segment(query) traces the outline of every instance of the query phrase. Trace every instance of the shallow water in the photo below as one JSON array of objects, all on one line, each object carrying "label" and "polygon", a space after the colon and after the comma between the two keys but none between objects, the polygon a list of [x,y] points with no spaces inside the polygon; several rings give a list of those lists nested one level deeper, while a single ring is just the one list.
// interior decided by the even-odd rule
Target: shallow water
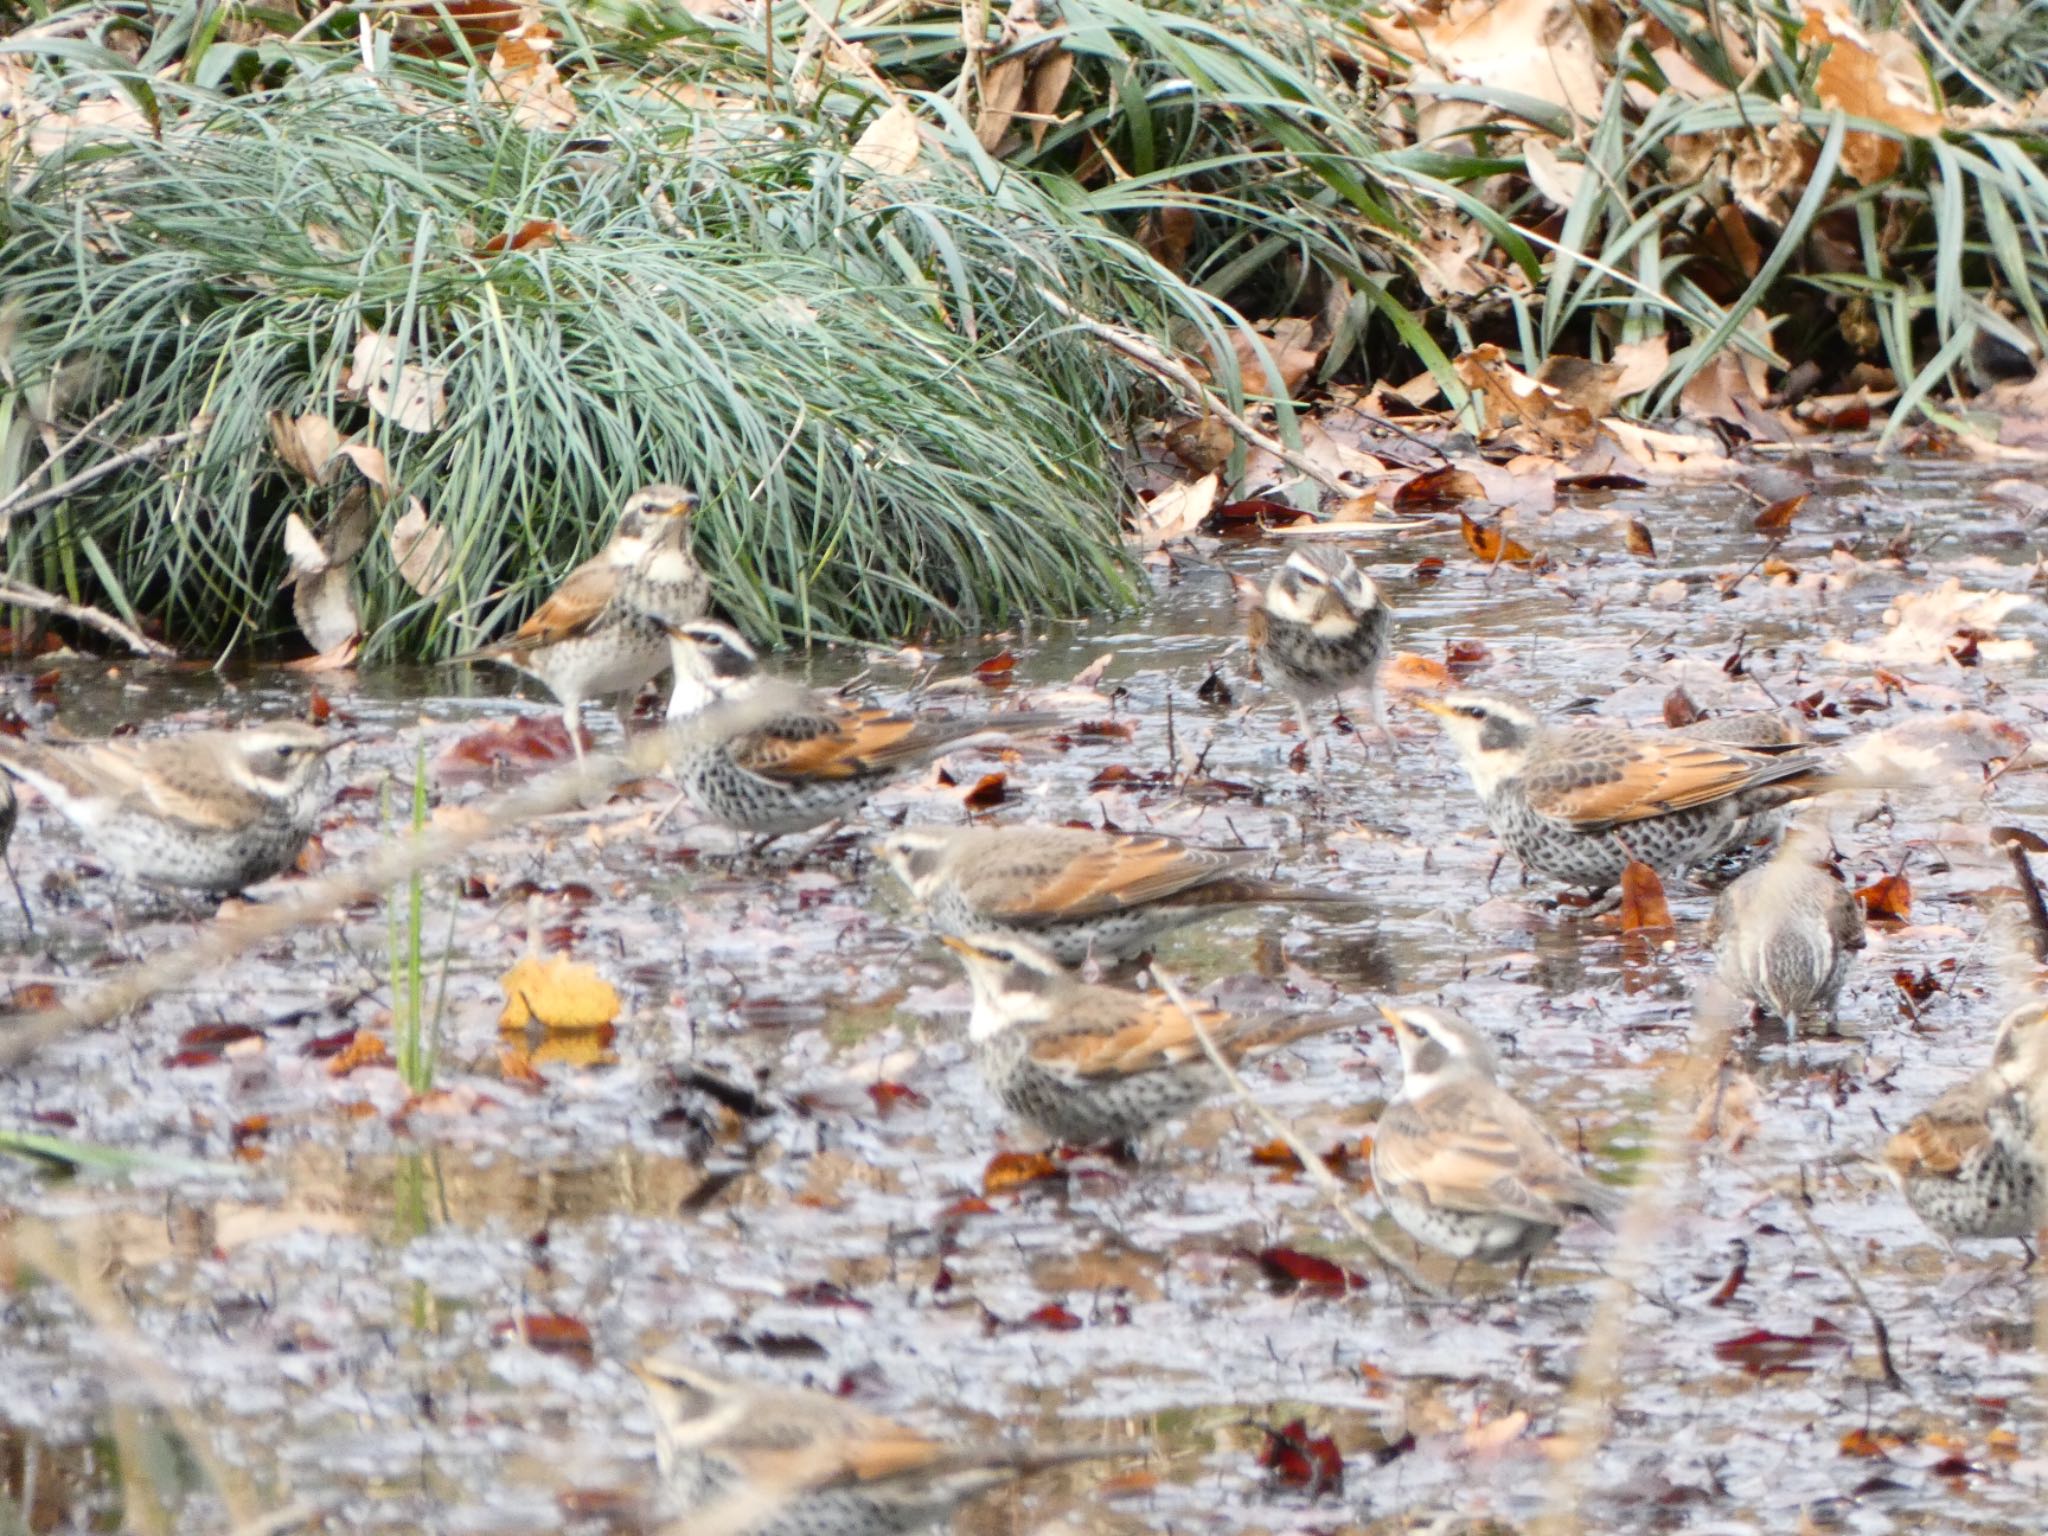
[{"label": "shallow water", "polygon": [[[16,1282],[0,1336],[0,1481],[30,1530],[227,1528],[107,1319],[126,1317],[265,1510],[302,1502],[326,1531],[512,1532],[630,1528],[651,1472],[650,1423],[623,1363],[676,1338],[735,1372],[824,1386],[931,1429],[1150,1445],[1147,1478],[1082,1467],[962,1517],[960,1530],[1192,1531],[1522,1529],[1549,1505],[1566,1458],[1558,1435],[1614,1241],[1590,1226],[1568,1231],[1521,1296],[1474,1267],[1448,1306],[1405,1297],[1308,1184],[1252,1160],[1267,1132],[1227,1099],[1152,1138],[1138,1167],[1099,1167],[966,1208],[994,1152],[1031,1145],[986,1098],[960,1038],[966,991],[889,882],[846,846],[796,867],[731,865],[724,836],[679,816],[648,832],[667,797],[655,787],[488,844],[426,882],[430,999],[447,949],[440,1100],[398,1117],[408,1095],[386,1067],[335,1077],[309,1044],[389,1022],[388,915],[367,905],[153,1002],[116,1029],[71,1038],[0,1084],[0,1124],[223,1165],[227,1174],[62,1175],[0,1159],[3,1209],[58,1234],[76,1284]],[[1985,828],[2044,820],[2039,774],[1984,775],[2048,717],[2040,659],[1997,649],[2041,632],[2038,606],[2004,619],[1973,660],[1887,661],[1903,696],[1827,645],[1878,642],[1890,600],[1957,576],[1973,591],[2029,588],[2040,542],[2020,510],[1946,464],[1824,478],[1777,554],[1799,581],[1752,574],[1725,597],[1711,579],[1761,562],[1751,501],[1727,486],[1587,497],[1514,528],[1556,568],[1487,570],[1445,526],[1361,537],[1358,552],[1402,611],[1401,648],[1440,661],[1461,646],[1471,684],[1648,724],[1675,685],[1716,711],[1822,695],[1822,739],[1910,728],[1961,774],[1831,818],[1855,885],[1906,864],[1912,924],[1873,933],[1833,1038],[1747,1038],[1739,1063],[1756,1087],[1744,1136],[1689,1140],[1626,1325],[1608,1435],[1581,1470],[1587,1531],[2038,1531],[2048,1435],[2030,1287],[2014,1243],[1945,1252],[1858,1154],[1985,1057],[2001,985],[1981,898],[2012,880]],[[1211,569],[1162,574],[1148,610],[918,655],[821,655],[816,680],[862,672],[885,700],[1009,649],[1015,699],[1133,731],[953,754],[954,776],[1008,775],[998,819],[1089,820],[1262,848],[1288,876],[1360,892],[1371,912],[1345,923],[1262,910],[1183,933],[1160,960],[1238,1007],[1328,1012],[1336,1025],[1251,1073],[1252,1088],[1317,1146],[1358,1145],[1399,1069],[1372,1003],[1385,995],[1441,997],[1501,1040],[1507,1080],[1606,1178],[1624,1183],[1645,1159],[1665,1071],[1683,1056],[1708,895],[1674,888],[1675,941],[1626,940],[1505,869],[1430,718],[1393,696],[1399,756],[1330,730],[1324,773],[1292,767],[1289,711],[1246,679],[1230,590]],[[74,661],[21,712],[84,735],[132,722],[303,711],[314,682],[365,737],[338,777],[406,801],[414,765],[488,720],[542,708],[496,675],[398,669],[314,681],[274,670],[235,676]],[[106,918],[117,891],[48,812],[29,807],[13,851],[39,930],[0,906],[13,986],[77,987],[110,962],[184,943],[191,914]],[[498,979],[530,935],[600,967],[624,1000],[608,1061],[548,1061],[538,1090],[502,1077]],[[1301,1417],[1347,1461],[1344,1489],[1310,1498],[1259,1471],[1261,1428]],[[1278,1245],[1328,1256],[1372,1280],[1364,1294],[1277,1293],[1245,1252]],[[1882,1385],[1867,1316],[1780,1191],[1805,1187],[1815,1221],[1887,1324],[1906,1395]],[[926,776],[881,795],[870,820],[959,821],[959,793]],[[321,836],[331,865],[379,841],[376,793],[338,801]],[[1764,1376],[1714,1348],[1757,1330],[1801,1336],[1839,1328]],[[741,1118],[687,1083],[691,1064],[758,1089],[770,1112]],[[588,1327],[589,1349],[528,1347],[518,1320],[551,1313]],[[1218,559],[1256,577],[1286,554],[1282,539],[1225,544]],[[221,1052],[190,1032],[224,1024],[262,1032]],[[437,806],[478,800],[488,784],[436,782]],[[1653,531],[1655,559],[1624,553],[1628,517]],[[1926,971],[1939,987],[1914,1005],[1893,977]],[[1067,681],[1107,653],[1099,696]],[[995,697],[974,683],[940,703],[982,709]],[[1197,697],[1218,660],[1234,702]],[[1957,728],[1977,708],[2009,729]],[[876,1080],[913,1090],[881,1108]]]}]

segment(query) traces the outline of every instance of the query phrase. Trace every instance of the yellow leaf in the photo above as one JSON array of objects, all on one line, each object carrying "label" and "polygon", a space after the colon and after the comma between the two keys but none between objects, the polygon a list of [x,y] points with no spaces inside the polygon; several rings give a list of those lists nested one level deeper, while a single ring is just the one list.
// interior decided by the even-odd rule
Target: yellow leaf
[{"label": "yellow leaf", "polygon": [[499,1023],[502,1032],[520,1032],[536,1021],[547,1030],[593,1030],[616,1019],[621,1004],[616,991],[594,968],[562,954],[550,956],[529,955],[521,958],[500,978],[506,1001]]}]

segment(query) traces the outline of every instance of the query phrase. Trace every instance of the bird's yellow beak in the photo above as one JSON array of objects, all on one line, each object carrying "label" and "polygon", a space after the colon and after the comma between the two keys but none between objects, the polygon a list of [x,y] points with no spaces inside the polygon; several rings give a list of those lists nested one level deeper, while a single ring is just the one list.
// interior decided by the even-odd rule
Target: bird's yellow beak
[{"label": "bird's yellow beak", "polygon": [[662,516],[675,517],[688,516],[696,510],[699,504],[698,498],[693,495],[686,495],[661,505],[656,509]]},{"label": "bird's yellow beak", "polygon": [[1382,1016],[1394,1030],[1398,1038],[1414,1035],[1414,1031],[1397,1008],[1384,1002],[1376,1005]]},{"label": "bird's yellow beak", "polygon": [[1454,708],[1441,700],[1428,698],[1419,698],[1413,701],[1420,708],[1430,713],[1444,717],[1448,717],[1456,713]]},{"label": "bird's yellow beak", "polygon": [[946,947],[964,957],[974,957],[982,954],[980,950],[964,939],[951,935],[939,935],[939,941]]}]

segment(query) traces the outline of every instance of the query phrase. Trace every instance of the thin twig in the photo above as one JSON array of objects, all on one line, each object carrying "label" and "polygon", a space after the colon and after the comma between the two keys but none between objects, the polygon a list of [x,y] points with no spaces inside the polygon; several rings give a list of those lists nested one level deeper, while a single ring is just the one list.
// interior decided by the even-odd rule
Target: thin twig
[{"label": "thin twig", "polygon": [[81,427],[66,441],[51,448],[44,459],[28,472],[5,498],[0,498],[0,528],[4,528],[6,520],[16,501],[26,497],[37,483],[50,473],[58,463],[120,408],[124,401],[117,401],[105,408]]},{"label": "thin twig", "polygon": [[202,420],[189,427],[173,432],[158,435],[97,463],[39,493],[28,494],[28,481],[0,500],[0,517],[20,515],[63,500],[85,486],[127,467],[147,460],[205,434],[210,429],[211,422]]},{"label": "thin twig", "polygon": [[1842,1262],[1811,1215],[1808,1196],[1802,1191],[1773,1191],[1783,1194],[1830,1266],[1845,1285],[1870,1322],[1878,1361],[1887,1388],[1910,1395],[1910,1390],[1897,1370],[1891,1353],[1889,1329],[1857,1278]]},{"label": "thin twig", "polygon": [[1098,339],[1156,377],[1180,391],[1186,399],[1224,422],[1244,443],[1270,453],[1291,468],[1329,490],[1350,497],[1356,488],[1264,432],[1230,409],[1226,402],[1188,369],[1135,332],[1087,316],[1041,285],[1036,290],[1041,300],[1083,332]]},{"label": "thin twig", "polygon": [[2032,868],[2021,828],[1999,828],[1992,831],[1993,842],[2004,841],[2029,918],[2031,950],[2036,961],[2048,959],[2048,904],[2044,904],[2043,891]]},{"label": "thin twig", "polygon": [[23,1264],[63,1289],[93,1326],[113,1357],[111,1364],[125,1385],[139,1385],[172,1422],[238,1530],[252,1526],[261,1516],[255,1495],[241,1472],[222,1459],[205,1423],[185,1401],[186,1391],[177,1377],[139,1333],[130,1315],[101,1277],[99,1269],[60,1242],[54,1230],[38,1219],[20,1221],[0,1242]]},{"label": "thin twig", "polygon": [[140,655],[163,659],[175,658],[177,652],[160,642],[148,638],[121,621],[95,608],[74,604],[36,587],[0,576],[0,606],[15,606],[48,613],[85,625],[123,643]]},{"label": "thin twig", "polygon": [[1200,1014],[1175,979],[1154,964],[1153,975],[1170,1002],[1186,1017],[1205,1053],[1243,1103],[1250,1108],[1268,1131],[1286,1144],[1336,1213],[1382,1265],[1419,1294],[1440,1300],[1445,1293],[1404,1262],[1358,1216],[1351,1207],[1348,1194],[1322,1157],[1301,1141],[1289,1125],[1259,1101],[1242,1078],[1219,1051]]},{"label": "thin twig", "polygon": [[1604,1437],[1613,1411],[1607,1395],[1622,1377],[1622,1357],[1628,1340],[1627,1317],[1632,1300],[1643,1292],[1638,1282],[1648,1263],[1654,1235],[1678,1203],[1676,1193],[1667,1188],[1672,1172],[1683,1164],[1692,1109],[1686,1090],[1689,1084],[1704,1085],[1706,1070],[1717,1070],[1726,1057],[1736,1015],[1733,997],[1715,984],[1700,989],[1695,1008],[1692,1046],[1686,1059],[1667,1078],[1649,1152],[1616,1228],[1614,1261],[1579,1352],[1576,1371],[1560,1415],[1563,1453],[1554,1468],[1546,1508],[1529,1527],[1534,1536],[1575,1536],[1582,1528],[1580,1513],[1584,1470]]}]

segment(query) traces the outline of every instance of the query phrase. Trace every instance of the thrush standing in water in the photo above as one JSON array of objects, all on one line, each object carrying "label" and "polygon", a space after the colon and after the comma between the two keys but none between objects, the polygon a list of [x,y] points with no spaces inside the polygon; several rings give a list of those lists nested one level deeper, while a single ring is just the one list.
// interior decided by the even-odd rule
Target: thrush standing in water
[{"label": "thrush standing in water", "polygon": [[1391,749],[1392,738],[1377,685],[1377,673],[1391,642],[1394,615],[1370,577],[1356,565],[1348,551],[1327,543],[1297,547],[1268,582],[1261,603],[1248,618],[1248,642],[1266,679],[1292,699],[1304,742],[1314,735],[1309,706],[1357,690],[1368,695],[1375,725]]},{"label": "thrush standing in water", "polygon": [[488,660],[507,665],[540,681],[559,700],[576,761],[582,764],[581,711],[585,701],[614,694],[622,726],[627,720],[635,693],[670,662],[666,626],[701,617],[709,607],[710,583],[687,547],[691,518],[699,503],[693,493],[673,485],[651,485],[629,496],[612,537],[600,554],[578,566],[508,640],[453,658],[457,661]]},{"label": "thrush standing in water", "polygon": [[1721,891],[1705,935],[1715,954],[1719,979],[1755,1008],[1783,1022],[1789,1039],[1803,1018],[1819,1012],[1832,1027],[1840,991],[1855,956],[1866,944],[1863,912],[1857,899],[1818,861],[1823,839],[1816,833],[1796,828],[1768,863],[1739,877]]},{"label": "thrush standing in water", "polygon": [[726,828],[760,838],[755,853],[777,837],[844,821],[889,779],[974,736],[1053,728],[1065,718],[1049,712],[1024,712],[964,719],[925,717],[858,705],[764,673],[752,645],[727,625],[700,620],[668,629],[676,683],[669,707],[675,746],[670,764],[683,795],[702,815]]},{"label": "thrush standing in water", "polygon": [[2009,1011],[1997,1028],[1989,1065],[1946,1091],[1884,1144],[1880,1160],[1922,1222],[1948,1242],[1971,1239],[2028,1239],[2048,1222],[2048,1171],[2038,1138],[2048,1112],[2048,1004],[2036,1000]]},{"label": "thrush standing in water", "polygon": [[[1161,994],[1082,982],[1063,969],[1048,949],[1002,934],[944,938],[961,959],[974,995],[969,1031],[985,1081],[1005,1107],[1058,1142],[1073,1146],[1130,1143],[1156,1123],[1184,1113],[1218,1093],[1226,1083],[1208,1056],[1189,1016]],[[1239,1020],[1217,1008],[1196,1004],[1201,1026],[1231,1065],[1333,1027],[1329,1018],[1304,1021]]]},{"label": "thrush standing in water", "polygon": [[1129,1452],[1011,1445],[955,1446],[822,1393],[742,1383],[696,1366],[675,1353],[664,1353],[635,1367],[655,1417],[658,1468],[668,1513],[683,1518],[726,1515],[719,1528],[732,1536],[891,1536],[927,1529],[982,1494],[1052,1467]]},{"label": "thrush standing in water", "polygon": [[124,875],[153,884],[227,895],[289,869],[304,847],[326,798],[326,754],[341,741],[306,725],[288,722],[153,738],[46,744],[0,741],[0,769],[33,787],[74,826],[93,853]]},{"label": "thrush standing in water", "polygon": [[1393,1027],[1403,1060],[1403,1082],[1374,1131],[1371,1162],[1375,1186],[1394,1221],[1415,1240],[1454,1256],[1453,1284],[1465,1261],[1518,1262],[1517,1284],[1524,1282],[1530,1262],[1574,1215],[1587,1215],[1607,1227],[1622,1201],[1617,1192],[1588,1177],[1536,1117],[1496,1083],[1495,1053],[1481,1034],[1457,1014],[1431,1006],[1382,1006],[1380,1011]]},{"label": "thrush standing in water", "polygon": [[1725,745],[1669,732],[1640,732],[1612,726],[1566,727],[1548,725],[1519,703],[1479,694],[1459,693],[1420,703],[1442,719],[1502,847],[1536,875],[1602,894],[1615,886],[1629,861],[1640,861],[1667,878],[1733,847],[1758,815],[1839,786],[1805,750],[1766,751]]},{"label": "thrush standing in water", "polygon": [[1063,965],[1128,958],[1147,952],[1166,934],[1205,917],[1258,905],[1356,904],[1356,898],[1334,891],[1268,879],[1252,873],[1255,854],[1196,847],[1164,835],[1043,826],[905,828],[877,839],[874,846],[943,935],[1002,934],[1043,946]]}]

